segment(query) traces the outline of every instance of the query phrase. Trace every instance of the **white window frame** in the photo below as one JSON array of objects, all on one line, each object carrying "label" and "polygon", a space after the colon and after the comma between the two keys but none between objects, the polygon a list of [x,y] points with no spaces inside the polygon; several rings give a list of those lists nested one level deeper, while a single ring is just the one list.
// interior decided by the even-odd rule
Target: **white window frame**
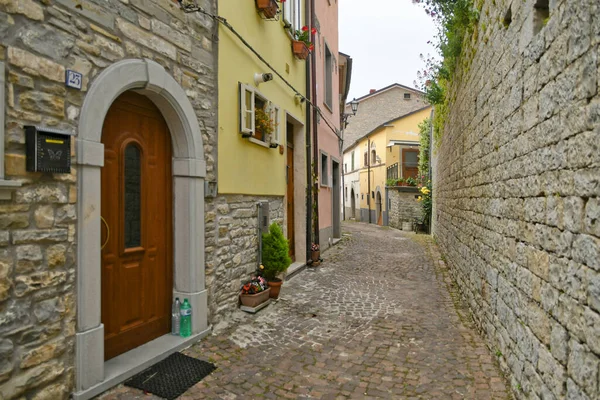
[{"label": "white window frame", "polygon": [[302,4],[301,0],[287,0],[283,5],[283,17],[285,24],[290,26],[293,31],[301,29],[302,25]]},{"label": "white window frame", "polygon": [[[240,124],[239,129],[241,134],[245,137],[251,136],[254,134],[255,126],[255,93],[253,88],[240,82],[239,85],[239,94],[240,98],[239,105],[239,110]],[[250,103],[248,106],[247,101],[246,93],[248,92],[252,94],[250,98]],[[247,127],[247,123],[246,122],[249,115],[251,119],[250,124],[251,128],[249,130]]]},{"label": "white window frame", "polygon": [[330,49],[327,43],[325,43],[324,60],[324,90],[323,96],[324,98],[323,103],[331,112],[333,109],[333,88],[334,58],[333,53]]},{"label": "white window frame", "polygon": [[[248,138],[251,142],[268,147],[272,144],[281,145],[281,108],[269,100],[255,88],[240,82],[239,85],[239,119],[240,123],[239,130],[243,137]],[[255,131],[255,119],[256,99],[258,96],[265,104],[266,110],[270,113],[271,117],[276,124],[276,126],[272,134],[270,143],[263,140],[260,140],[254,137]],[[247,118],[251,118],[251,129],[248,129],[246,124]],[[251,93],[250,100],[250,104],[247,104],[246,93]]]}]

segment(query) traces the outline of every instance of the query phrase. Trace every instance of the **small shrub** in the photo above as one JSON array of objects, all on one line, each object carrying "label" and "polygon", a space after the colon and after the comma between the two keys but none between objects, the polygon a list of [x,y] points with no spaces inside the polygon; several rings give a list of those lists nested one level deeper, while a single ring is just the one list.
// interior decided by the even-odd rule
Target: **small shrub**
[{"label": "small shrub", "polygon": [[287,239],[283,236],[283,232],[280,226],[274,222],[269,226],[269,233],[262,235],[262,263],[264,267],[263,275],[268,281],[273,281],[279,273],[286,271],[292,261],[289,255],[289,245]]}]

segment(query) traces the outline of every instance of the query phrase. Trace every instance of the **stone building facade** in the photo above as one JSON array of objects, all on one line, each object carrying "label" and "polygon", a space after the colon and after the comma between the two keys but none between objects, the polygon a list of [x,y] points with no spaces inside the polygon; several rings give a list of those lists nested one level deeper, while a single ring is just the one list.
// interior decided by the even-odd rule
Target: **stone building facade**
[{"label": "stone building facade", "polygon": [[416,218],[422,218],[422,204],[417,200],[420,194],[416,187],[386,187],[386,199],[388,207],[386,212],[384,215],[384,224],[397,229],[403,229],[402,222],[408,222],[412,223]]},{"label": "stone building facade", "polygon": [[600,4],[597,0],[557,1],[486,1],[482,2],[478,32],[463,52],[469,67],[457,71],[451,98],[460,100],[451,104],[445,130],[436,153],[434,185],[434,232],[452,272],[480,327],[504,369],[511,374],[513,391],[517,398],[596,399],[600,397],[600,67]]},{"label": "stone building facade", "polygon": [[[57,0],[53,1],[11,0],[0,2],[0,62],[2,122],[0,126],[0,316],[0,397],[41,399],[88,398],[145,367],[149,361],[190,343],[184,340],[166,343],[157,338],[150,351],[128,352],[105,362],[104,333],[108,326],[101,319],[102,290],[101,279],[101,242],[108,241],[101,217],[101,195],[106,188],[100,184],[107,149],[103,139],[103,122],[115,99],[127,93],[148,105],[157,112],[170,134],[172,158],[159,168],[171,172],[172,184],[155,190],[172,190],[173,286],[167,293],[189,298],[194,308],[193,341],[208,333],[208,322],[214,322],[239,288],[239,274],[229,272],[228,265],[238,263],[245,271],[253,256],[250,249],[257,217],[251,203],[238,199],[214,197],[216,177],[216,26],[211,18],[198,14],[184,14],[176,2],[165,0],[92,1]],[[48,127],[73,134],[71,173],[57,174],[26,171],[25,125]],[[65,87],[66,69],[82,73],[82,90]],[[209,12],[216,13],[216,1],[203,0],[200,5]],[[125,360],[133,362],[134,368],[118,366]],[[121,190],[115,184],[115,197]]]}]

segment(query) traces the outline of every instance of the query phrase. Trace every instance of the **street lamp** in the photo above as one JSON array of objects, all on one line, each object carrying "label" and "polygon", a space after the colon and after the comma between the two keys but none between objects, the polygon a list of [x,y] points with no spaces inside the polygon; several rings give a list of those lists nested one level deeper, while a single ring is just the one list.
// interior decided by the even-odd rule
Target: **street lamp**
[{"label": "street lamp", "polygon": [[349,117],[354,116],[355,116],[358,110],[359,102],[354,98],[352,102],[350,103],[351,107],[352,113],[343,113],[342,116],[342,123],[344,128],[347,126]]}]

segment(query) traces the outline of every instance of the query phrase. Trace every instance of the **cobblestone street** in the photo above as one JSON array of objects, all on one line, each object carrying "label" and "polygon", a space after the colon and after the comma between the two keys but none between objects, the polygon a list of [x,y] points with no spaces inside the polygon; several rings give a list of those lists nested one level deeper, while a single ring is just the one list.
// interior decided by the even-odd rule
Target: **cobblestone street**
[{"label": "cobblestone street", "polygon": [[[361,223],[345,223],[343,240],[323,255],[322,266],[306,270],[285,283],[279,300],[254,316],[238,311],[227,329],[217,326],[217,332],[183,353],[216,363],[217,370],[186,392],[182,399],[316,398],[320,399],[359,398],[420,399],[511,399],[510,391],[492,353],[469,322],[468,313],[459,302],[429,237]],[[136,390],[121,386],[100,397],[104,400],[154,398]]]}]

